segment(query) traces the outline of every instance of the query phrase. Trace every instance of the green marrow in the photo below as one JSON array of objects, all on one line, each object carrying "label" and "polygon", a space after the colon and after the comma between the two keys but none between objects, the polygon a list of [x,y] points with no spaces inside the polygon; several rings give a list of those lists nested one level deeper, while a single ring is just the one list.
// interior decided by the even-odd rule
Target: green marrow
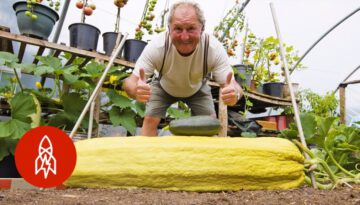
[{"label": "green marrow", "polygon": [[169,129],[170,131],[173,135],[192,136],[208,136],[217,135],[219,132],[220,128],[220,124],[219,120],[213,117],[209,116],[192,116],[194,117],[185,118],[171,121],[169,125]]}]

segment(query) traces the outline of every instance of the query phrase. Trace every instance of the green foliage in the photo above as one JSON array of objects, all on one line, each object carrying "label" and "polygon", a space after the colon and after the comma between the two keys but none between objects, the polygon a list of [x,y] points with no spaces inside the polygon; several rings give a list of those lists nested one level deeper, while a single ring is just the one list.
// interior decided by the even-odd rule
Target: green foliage
[{"label": "green foliage", "polygon": [[[71,130],[74,126],[77,120],[86,104],[86,100],[81,97],[79,93],[67,93],[62,96],[60,100],[61,100],[63,107],[55,116],[51,117],[48,123],[48,125],[58,127],[67,130]],[[87,114],[81,124],[80,128],[87,129],[88,127],[89,116]]]},{"label": "green foliage", "polygon": [[338,101],[336,98],[335,93],[331,92],[327,92],[324,96],[318,94],[310,90],[304,90],[300,92],[300,100],[301,102],[300,107],[300,111],[303,112],[308,112],[313,113],[316,115],[324,117],[336,116],[338,115],[336,111],[338,106]]},{"label": "green foliage", "polygon": [[227,13],[225,16],[214,29],[214,35],[219,41],[223,43],[224,48],[226,49],[228,55],[231,56],[235,56],[235,51],[239,44],[236,38],[238,37],[244,26],[244,16],[241,12],[241,5],[240,3],[236,3]]},{"label": "green foliage", "polygon": [[114,126],[119,125],[123,126],[133,135],[135,134],[136,126],[136,118],[137,112],[142,118],[144,115],[145,105],[141,103],[136,102],[136,103],[128,98],[122,95],[117,94],[114,90],[109,90],[107,94],[113,106],[109,112],[110,121],[111,121]]},{"label": "green foliage", "polygon": [[11,108],[11,119],[6,121],[0,121],[0,161],[5,157],[10,154],[14,154],[16,145],[18,141],[26,132],[32,128],[39,126],[40,122],[41,109],[38,101],[34,95],[27,93],[17,93],[14,97],[9,100],[9,104]]},{"label": "green foliage", "polygon": [[[279,41],[276,37],[271,36],[264,38],[258,38],[255,34],[251,33],[247,37],[247,41],[245,46],[244,55],[244,64],[246,64],[253,68],[253,79],[257,85],[261,84],[265,82],[278,82],[284,78],[284,74],[281,67],[280,58],[280,50]],[[298,51],[295,51],[293,46],[284,43],[283,46],[285,50],[285,57],[287,61],[289,70],[299,60]],[[299,64],[296,69],[299,69],[305,67],[301,64]]]},{"label": "green foliage", "polygon": [[[143,35],[145,34],[143,30],[144,28],[150,36],[151,35],[152,35],[154,31],[153,28],[151,21],[155,18],[154,9],[156,5],[157,1],[158,0],[147,0],[144,8],[143,15],[139,24],[137,28],[136,29],[135,35],[135,39],[140,40],[142,40]],[[161,33],[162,31],[161,29],[161,31],[159,30]]]},{"label": "green foliage", "polygon": [[191,116],[191,112],[189,107],[184,103],[181,101],[179,101],[177,105],[178,105],[176,109],[176,107],[169,107],[167,110],[167,112],[170,118],[177,119],[187,118]]},{"label": "green foliage", "polygon": [[[320,186],[325,187],[334,187],[343,182],[349,182],[360,183],[360,172],[359,168],[360,164],[360,129],[353,127],[348,127],[345,125],[339,124],[338,118],[332,117],[325,117],[319,116],[309,113],[304,113],[300,116],[303,127],[304,134],[307,144],[314,146],[310,151],[300,145],[298,146],[308,153],[312,159],[307,162],[308,167],[319,164],[314,171],[316,179]],[[290,128],[291,129],[283,130],[279,136],[290,139],[295,139],[293,138],[299,134],[295,125]],[[321,186],[325,184],[331,184],[331,186]]]},{"label": "green foliage", "polygon": [[[106,64],[102,64],[92,61],[83,66],[84,58],[76,57],[71,65],[63,65],[63,58],[69,60],[72,56],[66,52],[62,57],[58,58],[51,56],[36,56],[40,63],[39,65],[29,64],[18,64],[18,58],[13,54],[5,52],[0,52],[0,65],[4,65],[14,69],[19,68],[24,72],[38,76],[45,76],[54,78],[54,87],[44,87],[40,82],[36,82],[37,89],[22,88],[20,81],[16,77],[8,79],[10,84],[0,89],[0,97],[7,99],[11,99],[15,93],[17,85],[21,85],[21,91],[33,94],[39,101],[41,105],[51,115],[45,115],[42,119],[42,123],[68,130],[71,130],[94,89],[98,80],[104,72]],[[102,91],[108,93],[109,101],[101,106],[102,110],[106,115],[110,115],[111,107],[117,107],[120,118],[129,119],[129,123],[118,119],[112,115],[110,121],[115,125],[123,125],[129,132],[133,134],[136,126],[135,119],[144,116],[144,112],[145,108],[144,104],[137,103],[129,99],[127,95],[121,90],[123,80],[130,74],[123,66],[112,66],[109,71]],[[84,130],[88,128],[88,115],[83,121],[80,128]],[[14,122],[21,128],[21,123],[14,121],[5,126],[14,126]],[[64,87],[68,88],[65,93]],[[113,115],[116,112],[111,111]],[[93,123],[95,127],[98,125]],[[17,129],[20,131],[25,129]]]}]

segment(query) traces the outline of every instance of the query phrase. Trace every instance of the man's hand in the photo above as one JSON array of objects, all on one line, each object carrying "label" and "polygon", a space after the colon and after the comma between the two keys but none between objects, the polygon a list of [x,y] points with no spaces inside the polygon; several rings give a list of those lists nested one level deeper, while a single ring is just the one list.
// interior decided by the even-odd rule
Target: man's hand
[{"label": "man's hand", "polygon": [[137,82],[136,91],[136,99],[138,102],[142,102],[145,103],[149,101],[151,93],[151,89],[149,84],[146,83],[145,76],[145,72],[143,68],[141,68],[139,72],[139,78]]},{"label": "man's hand", "polygon": [[222,86],[221,93],[221,97],[224,103],[225,104],[230,106],[235,105],[240,98],[242,94],[241,91],[241,87],[237,88],[235,82],[232,82],[233,74],[232,72],[229,72],[228,76],[227,74],[226,83]]}]

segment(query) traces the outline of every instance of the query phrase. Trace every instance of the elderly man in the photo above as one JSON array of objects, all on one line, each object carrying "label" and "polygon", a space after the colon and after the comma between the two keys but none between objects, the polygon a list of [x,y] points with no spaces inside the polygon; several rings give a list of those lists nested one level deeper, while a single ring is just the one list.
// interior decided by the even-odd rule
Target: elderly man
[{"label": "elderly man", "polygon": [[[203,13],[198,4],[192,1],[180,1],[171,6],[168,22],[169,27],[167,32],[159,35],[148,44],[136,63],[133,73],[125,81],[124,88],[128,95],[140,102],[146,103],[146,111],[141,134],[145,136],[157,136],[157,128],[161,119],[165,117],[167,108],[175,102],[182,101],[189,106],[193,115],[208,115],[216,117],[215,111],[210,88],[206,83],[207,76],[211,72],[215,79],[222,87],[222,99],[226,105],[234,105],[240,98],[243,92],[239,84],[234,80],[232,70],[225,50],[220,42],[215,38],[204,33],[205,20]],[[155,71],[158,77],[150,85],[146,83],[146,79],[154,74]]]}]

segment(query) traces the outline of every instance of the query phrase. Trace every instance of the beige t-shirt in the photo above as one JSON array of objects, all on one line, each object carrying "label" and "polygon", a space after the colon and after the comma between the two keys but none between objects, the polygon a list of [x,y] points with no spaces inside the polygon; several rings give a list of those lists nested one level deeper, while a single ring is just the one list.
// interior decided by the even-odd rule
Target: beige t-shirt
[{"label": "beige t-shirt", "polygon": [[[169,40],[170,46],[168,50],[168,54],[166,56],[161,78],[160,83],[164,90],[169,94],[175,97],[188,97],[196,93],[201,88],[203,77],[203,69],[205,38],[205,34],[202,34],[200,42],[195,51],[189,56],[183,56],[179,54],[175,47],[171,44],[171,40]],[[133,72],[136,76],[139,76],[139,69],[143,67],[147,78],[155,72],[159,72],[163,61],[165,46],[165,32],[155,37],[145,48],[135,65],[135,68]],[[208,58],[208,72],[212,72],[215,81],[221,84],[225,83],[227,74],[232,71],[226,52],[220,42],[215,38],[210,35],[209,41]]]}]

